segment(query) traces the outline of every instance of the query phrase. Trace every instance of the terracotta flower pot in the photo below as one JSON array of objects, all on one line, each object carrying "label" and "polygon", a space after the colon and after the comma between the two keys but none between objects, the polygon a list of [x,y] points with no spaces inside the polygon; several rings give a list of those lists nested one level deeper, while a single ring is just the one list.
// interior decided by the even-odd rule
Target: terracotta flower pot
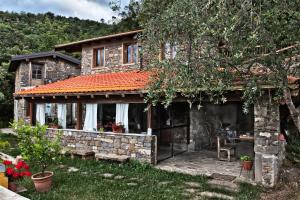
[{"label": "terracotta flower pot", "polygon": [[38,192],[47,192],[51,189],[52,181],[53,172],[47,171],[43,174],[41,172],[36,174],[32,175],[32,177],[31,177],[34,183],[35,187]]},{"label": "terracotta flower pot", "polygon": [[243,169],[248,171],[252,169],[253,163],[253,161],[243,161],[243,165],[242,163],[243,167]]}]

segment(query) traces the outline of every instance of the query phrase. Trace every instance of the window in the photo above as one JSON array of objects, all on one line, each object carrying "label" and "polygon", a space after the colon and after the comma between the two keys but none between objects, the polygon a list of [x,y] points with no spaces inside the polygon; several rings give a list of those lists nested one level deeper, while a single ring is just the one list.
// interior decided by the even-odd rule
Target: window
[{"label": "window", "polygon": [[32,64],[32,79],[42,79],[42,74],[43,64],[33,63]]},{"label": "window", "polygon": [[105,55],[104,50],[105,50],[103,46],[102,48],[100,48],[94,49],[94,67],[97,67],[104,66],[105,59],[104,57]]},{"label": "window", "polygon": [[174,59],[176,57],[177,51],[177,46],[175,44],[171,44],[167,42],[167,43],[164,44],[164,49],[163,47],[164,54],[164,58],[169,59]]},{"label": "window", "polygon": [[137,58],[138,48],[137,44],[125,44],[124,47],[124,52],[123,56],[124,60],[124,64],[137,63]]}]

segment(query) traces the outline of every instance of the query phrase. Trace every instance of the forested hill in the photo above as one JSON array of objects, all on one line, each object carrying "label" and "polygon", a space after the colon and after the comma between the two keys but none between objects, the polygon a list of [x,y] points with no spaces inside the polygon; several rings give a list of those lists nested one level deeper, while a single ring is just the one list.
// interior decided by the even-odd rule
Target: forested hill
[{"label": "forested hill", "polygon": [[88,20],[83,20],[76,18],[57,16],[52,13],[41,14],[21,13],[12,13],[0,11],[0,63],[4,62],[9,60],[11,55],[21,54],[34,52],[52,50],[54,45],[63,43],[107,34],[119,31],[117,25],[107,25],[109,24]]},{"label": "forested hill", "polygon": [[35,52],[46,51],[53,50],[54,45],[108,34],[117,32],[126,31],[133,28],[128,26],[127,25],[128,18],[122,18],[121,22],[117,24],[110,24],[88,20],[83,20],[76,18],[57,16],[52,13],[39,14],[23,13],[13,13],[0,11],[0,129],[4,122],[7,124],[7,121],[12,119],[13,115],[13,100],[12,96],[14,88],[14,76],[7,71],[11,55],[24,54]]}]

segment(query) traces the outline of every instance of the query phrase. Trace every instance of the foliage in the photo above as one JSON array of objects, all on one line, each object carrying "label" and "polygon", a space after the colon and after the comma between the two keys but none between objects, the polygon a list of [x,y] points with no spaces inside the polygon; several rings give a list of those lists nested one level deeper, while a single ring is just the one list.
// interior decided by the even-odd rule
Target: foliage
[{"label": "foliage", "polygon": [[[186,97],[190,103],[196,102],[201,106],[202,100],[208,100],[215,103],[227,102],[228,92],[235,90],[237,85],[241,85],[243,90],[244,109],[246,113],[249,105],[255,102],[260,93],[260,85],[270,85],[282,91],[288,87],[287,74],[299,74],[299,58],[297,54],[300,48],[299,39],[300,1],[294,1],[253,1],[239,0],[235,1],[219,0],[188,0],[184,1],[178,0],[143,0],[140,17],[144,32],[142,40],[145,56],[150,57],[149,68],[159,68],[152,82],[147,100],[154,104],[161,100],[167,106],[179,95]],[[163,44],[168,44],[176,48],[176,57],[172,59],[161,59],[158,55]],[[275,92],[280,96],[283,92]]]},{"label": "foliage", "polygon": [[18,135],[19,142],[19,146],[21,151],[22,156],[24,159],[29,161],[35,165],[39,166],[40,170],[44,173],[46,168],[51,164],[58,162],[59,155],[60,149],[61,151],[60,140],[61,137],[59,133],[55,138],[51,139],[47,138],[46,133],[47,126],[45,126],[38,124],[35,126],[26,125],[23,121],[19,121],[12,124],[13,129],[15,130]]},{"label": "foliage", "polygon": [[6,141],[8,142],[10,147],[9,148],[1,149],[2,152],[15,157],[19,155],[20,155],[20,151],[18,147],[18,140],[16,136],[11,134],[8,134],[0,132],[0,140],[2,141]]},{"label": "foliage", "polygon": [[[199,193],[205,191],[213,192],[216,190],[207,186],[207,177],[196,175],[194,176],[185,174],[163,171],[152,166],[130,161],[129,163],[123,164],[91,160],[82,160],[78,158],[72,159],[64,157],[61,161],[60,166],[67,166],[62,168],[57,165],[50,166],[51,169],[55,169],[56,176],[53,177],[53,185],[51,192],[43,194],[36,192],[32,182],[28,180],[24,180],[20,183],[29,190],[21,195],[31,199],[53,200],[51,199],[61,200],[66,199],[66,195],[70,199],[129,199],[134,200],[141,199],[145,200],[152,199],[192,199],[199,198]],[[243,184],[243,186],[238,194],[233,194],[234,199],[253,200],[259,196],[260,191],[257,189],[258,187],[246,184]],[[194,182],[199,183],[200,187],[195,189],[195,192],[190,193],[186,197],[186,190],[191,188],[186,184],[189,182]],[[72,166],[80,170],[73,175],[67,172],[68,166]],[[103,178],[103,173],[110,173],[115,176],[111,178]],[[124,176],[124,179],[115,179],[116,176]],[[136,186],[128,185],[128,183],[137,183]],[[99,192],[100,187],[105,192]],[[32,168],[32,173],[36,170]]]},{"label": "foliage", "polygon": [[16,180],[25,177],[30,177],[31,175],[29,168],[29,166],[23,161],[18,161],[18,163],[16,164],[12,164],[12,162],[7,160],[4,160],[3,163],[4,164],[6,169],[5,173],[8,178],[12,180]]},{"label": "foliage", "polygon": [[0,141],[0,150],[3,150],[11,148],[10,147],[10,143],[7,141]]},{"label": "foliage", "polygon": [[247,155],[242,155],[240,158],[241,161],[253,161],[252,157],[251,157]]},{"label": "foliage", "polygon": [[[55,45],[109,34],[122,31],[128,31],[134,27],[128,25],[131,23],[131,14],[126,14],[127,10],[125,10],[124,16],[118,23],[114,23],[113,25],[105,23],[105,21],[98,22],[90,20],[84,20],[74,17],[66,17],[55,15],[49,12],[44,14],[20,13],[6,12],[0,11],[0,94],[0,121],[9,122],[13,117],[13,97],[12,95],[14,91],[14,74],[9,72],[8,71],[9,61],[12,55],[26,54],[36,52],[53,50]],[[131,8],[128,7],[128,13],[133,12]],[[78,58],[81,55],[75,54]]]},{"label": "foliage", "polygon": [[295,134],[289,137],[289,141],[287,146],[286,147],[287,155],[287,159],[288,159],[294,163],[295,163],[300,166],[300,136]]}]

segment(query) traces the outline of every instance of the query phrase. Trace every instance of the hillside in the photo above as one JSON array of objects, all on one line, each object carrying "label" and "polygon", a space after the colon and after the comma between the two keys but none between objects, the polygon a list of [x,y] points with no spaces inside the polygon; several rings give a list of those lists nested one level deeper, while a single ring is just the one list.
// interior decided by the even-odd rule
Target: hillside
[{"label": "hillside", "polygon": [[8,65],[11,55],[24,54],[35,52],[52,50],[55,45],[78,40],[99,36],[122,31],[126,31],[126,26],[117,24],[112,25],[89,20],[82,20],[77,18],[69,17],[57,16],[52,13],[41,14],[21,13],[13,13],[0,11],[0,81],[0,128],[2,122],[12,118],[13,114],[13,102],[12,95],[14,87],[13,79],[13,75],[7,72]]}]

